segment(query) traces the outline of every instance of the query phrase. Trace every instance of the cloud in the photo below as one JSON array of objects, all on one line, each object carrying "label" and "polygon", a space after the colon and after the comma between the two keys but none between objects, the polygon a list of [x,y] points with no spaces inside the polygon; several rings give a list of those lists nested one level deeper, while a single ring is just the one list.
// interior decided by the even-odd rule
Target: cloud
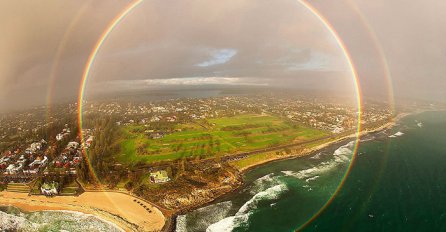
[{"label": "cloud", "polygon": [[226,49],[222,49],[214,50],[210,52],[212,57],[208,60],[195,65],[201,67],[206,67],[221,64],[223,64],[229,61],[233,56],[237,54],[237,50],[233,49],[229,49],[225,48]]},{"label": "cloud", "polygon": [[94,89],[98,90],[93,94],[110,93],[117,91],[146,90],[162,88],[163,87],[173,87],[180,88],[183,86],[213,86],[217,85],[222,86],[266,86],[270,85],[270,80],[260,79],[256,78],[238,77],[185,77],[183,78],[153,79],[121,80],[116,80],[94,83],[92,85],[90,89]]},{"label": "cloud", "polygon": [[[315,60],[310,57],[311,53],[336,57],[327,61],[329,63],[336,59],[343,60],[343,56],[333,39],[318,19],[295,1],[282,1],[278,4],[267,1],[249,1],[245,0],[213,1],[192,0],[186,3],[179,1],[175,5],[162,1],[145,2],[120,24],[109,37],[96,59],[91,74],[91,80],[99,82],[126,79],[162,79],[196,77],[252,77],[269,79],[301,75],[300,71],[304,70],[317,72],[326,71],[315,67]],[[340,82],[348,81],[343,73],[339,73]],[[323,63],[319,65],[329,69],[332,65]],[[281,60],[287,57],[286,66]]]},{"label": "cloud", "polygon": [[152,86],[175,85],[264,85],[268,85],[267,83],[263,83],[259,82],[259,79],[255,78],[249,78],[245,77],[241,78],[237,77],[186,77],[182,78],[157,79],[133,80],[119,80],[102,83],[97,84],[105,84],[129,86],[131,85],[138,86]]},{"label": "cloud", "polygon": [[[329,78],[334,87],[348,85],[351,81],[351,75],[338,45],[322,23],[296,0],[273,1],[267,0],[228,0],[224,1],[212,0],[168,1],[154,0],[144,2],[123,19],[107,38],[94,62],[89,79],[92,87],[96,83],[112,83],[149,79],[156,80],[151,84],[162,84],[162,79],[170,79],[164,85],[178,83],[183,77],[182,85],[189,83],[200,83],[199,78],[210,78],[203,82],[231,83],[226,78],[239,78],[238,83],[256,83],[279,84],[283,86],[324,86]],[[53,102],[77,94],[84,67],[92,48],[101,34],[110,22],[129,2],[120,0],[100,1],[85,0],[73,1],[42,0],[37,2],[9,1],[0,1],[0,27],[3,33],[0,45],[0,110],[45,103],[48,91],[54,91]],[[421,92],[445,94],[446,52],[444,40],[446,20],[441,10],[446,6],[446,2],[430,0],[414,0],[401,5],[399,1],[378,0],[374,1],[360,0],[312,1],[308,2],[319,10],[339,34],[351,54],[358,71],[363,92],[387,92],[382,59],[376,51],[376,42],[369,34],[376,32],[377,43],[382,45],[392,76],[393,81],[401,95],[417,95]],[[361,20],[360,14],[364,15],[372,27],[366,28]],[[350,6],[356,3],[360,13]]]}]

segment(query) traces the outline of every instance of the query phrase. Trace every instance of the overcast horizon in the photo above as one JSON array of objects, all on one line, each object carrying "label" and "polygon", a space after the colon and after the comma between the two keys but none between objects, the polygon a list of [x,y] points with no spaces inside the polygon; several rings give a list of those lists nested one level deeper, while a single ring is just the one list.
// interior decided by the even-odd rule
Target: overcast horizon
[{"label": "overcast horizon", "polygon": [[[333,36],[321,21],[298,1],[287,0],[275,1],[258,0],[204,1],[200,0],[171,2],[146,0],[129,13],[115,28],[104,43],[93,64],[86,91],[107,94],[120,91],[150,90],[159,87],[215,86],[254,86],[339,91],[354,94],[354,87],[350,71],[345,57]],[[79,91],[79,84],[89,55],[94,45],[109,24],[131,1],[55,1],[45,0],[40,2],[8,1],[0,3],[0,26],[5,32],[0,41],[0,112],[74,99]],[[446,70],[446,45],[442,42],[446,31],[446,19],[441,13],[446,3],[431,0],[425,1],[417,0],[409,2],[393,1],[340,0],[327,2],[314,0],[309,2],[327,19],[344,42],[351,55],[357,69],[363,97],[375,97],[386,98],[391,96],[392,86],[386,78],[385,61],[388,65],[395,98],[406,98],[445,101],[446,80],[443,76]]]}]

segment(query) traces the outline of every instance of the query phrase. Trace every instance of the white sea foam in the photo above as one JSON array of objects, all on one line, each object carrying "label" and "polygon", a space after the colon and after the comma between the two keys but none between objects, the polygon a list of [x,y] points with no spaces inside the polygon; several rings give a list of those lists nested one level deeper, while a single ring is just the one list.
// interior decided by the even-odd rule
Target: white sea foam
[{"label": "white sea foam", "polygon": [[343,156],[352,152],[353,146],[355,145],[355,141],[352,141],[347,144],[340,147],[336,150],[335,151],[333,155],[336,156]]},{"label": "white sea foam", "polygon": [[404,133],[400,131],[399,131],[394,134],[387,137],[393,138],[398,137],[399,137],[403,135],[404,135]]},{"label": "white sea foam", "polygon": [[277,199],[280,195],[282,193],[288,189],[286,185],[284,184],[280,184],[269,188],[256,194],[240,208],[236,215],[245,214],[249,211],[253,209],[256,209],[259,202],[263,200],[270,200]]},{"label": "white sea foam", "polygon": [[248,223],[249,216],[252,214],[252,210],[257,209],[259,202],[266,200],[274,200],[279,198],[282,193],[288,190],[287,186],[284,184],[279,184],[260,192],[256,194],[242,206],[234,216],[227,217],[215,223],[210,225],[206,230],[206,232],[228,232],[233,230],[234,228],[242,226]]},{"label": "white sea foam", "polygon": [[369,137],[362,139],[359,141],[364,142],[371,141],[375,139],[375,136],[369,136]]},{"label": "white sea foam", "polygon": [[264,176],[257,179],[258,180],[253,181],[252,185],[249,188],[249,192],[254,195],[255,194],[264,190],[272,186],[279,184],[280,182],[277,176],[273,176],[275,175],[272,173],[269,174]]},{"label": "white sea foam", "polygon": [[[74,211],[60,210],[47,210],[45,211],[38,211],[27,214],[21,213],[16,215],[7,213],[0,211],[0,231],[10,230],[17,231],[38,231],[44,229],[63,231],[63,230],[74,231],[86,231],[94,228],[94,231],[123,231],[114,224],[93,215]],[[47,228],[49,224],[50,228]]]},{"label": "white sea foam", "polygon": [[[249,191],[254,194],[253,197],[243,204],[235,215],[221,219],[220,221],[214,223],[207,227],[206,232],[227,232],[231,231],[235,228],[246,226],[250,216],[258,207],[260,202],[270,200],[275,200],[279,198],[281,194],[288,190],[287,186],[276,176],[272,173],[261,177],[254,181],[252,186]],[[292,176],[306,181],[307,182],[313,181],[320,177],[320,175],[326,172],[342,163],[349,162],[350,160],[349,156],[352,154],[352,150],[355,143],[353,141],[340,147],[333,153],[333,158],[328,161],[322,162],[317,166],[297,172],[291,171],[283,171],[281,172],[287,176]],[[302,186],[309,191],[314,190],[308,185]],[[270,206],[274,206],[273,202]]]},{"label": "white sea foam", "polygon": [[321,176],[315,176],[313,177],[307,178],[305,181],[308,183],[311,181],[315,180]]},{"label": "white sea foam", "polygon": [[288,171],[281,171],[286,175],[295,177],[299,179],[305,179],[322,174],[322,173],[326,172],[331,169],[337,165],[335,161],[333,161],[327,164],[322,164],[322,163],[319,165],[308,169],[302,170],[298,172]]},{"label": "white sea foam", "polygon": [[322,154],[320,151],[319,153],[318,153],[315,155],[309,158],[314,159],[320,159]]},{"label": "white sea foam", "polygon": [[242,215],[237,215],[225,218],[209,226],[206,230],[206,232],[231,232],[234,228],[238,227],[243,224],[246,224],[249,218],[249,214],[244,214]]},{"label": "white sea foam", "polygon": [[[313,167],[296,172],[290,171],[281,171],[287,176],[291,176],[295,177],[299,179],[309,179],[309,181],[316,179],[321,175],[336,167],[340,164],[345,163],[350,161],[349,155],[351,155],[353,151],[352,150],[354,146],[354,141],[340,147],[334,151],[332,160],[327,161],[323,162]],[[310,178],[315,178],[311,179]]]},{"label": "white sea foam", "polygon": [[295,172],[291,171],[280,171],[287,176],[294,176],[295,174]]},{"label": "white sea foam", "polygon": [[261,177],[254,181],[254,183],[257,182],[271,181],[272,179],[273,173],[271,173],[266,175],[262,177]]},{"label": "white sea foam", "polygon": [[187,232],[187,216],[185,215],[179,215],[176,219],[176,227],[175,231],[178,232]]},{"label": "white sea foam", "polygon": [[10,214],[0,211],[0,231],[27,231],[38,230],[39,226],[38,224],[33,223],[29,221],[25,218],[23,217]]},{"label": "white sea foam", "polygon": [[[227,217],[232,206],[232,201],[226,201],[200,208],[192,212],[187,215],[180,215],[177,219],[177,223],[176,232],[184,232],[192,230],[188,226],[192,226],[193,231],[204,231],[209,225],[217,222]],[[194,220],[193,225],[188,225],[188,216],[195,218],[200,218],[200,220]]]}]

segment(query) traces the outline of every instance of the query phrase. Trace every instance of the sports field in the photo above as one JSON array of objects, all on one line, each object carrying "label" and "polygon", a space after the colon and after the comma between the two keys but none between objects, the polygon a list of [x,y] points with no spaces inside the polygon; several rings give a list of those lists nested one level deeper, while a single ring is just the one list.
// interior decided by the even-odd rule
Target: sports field
[{"label": "sports field", "polygon": [[123,127],[123,133],[124,137],[121,142],[121,154],[117,157],[121,162],[128,163],[144,162],[148,163],[153,162],[179,159],[184,157],[189,158],[205,158],[214,156],[230,154],[286,144],[289,143],[310,140],[324,136],[328,133],[303,126],[295,125],[277,117],[265,115],[253,115],[251,114],[196,121],[190,124],[183,124],[177,125],[177,132],[165,135],[163,138],[155,139],[151,139],[144,131],[148,129],[143,126],[135,125]]}]

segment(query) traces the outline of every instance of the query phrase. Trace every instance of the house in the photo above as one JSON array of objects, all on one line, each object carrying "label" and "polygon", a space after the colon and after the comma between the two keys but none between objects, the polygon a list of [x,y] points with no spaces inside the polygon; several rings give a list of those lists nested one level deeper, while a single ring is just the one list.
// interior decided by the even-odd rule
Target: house
[{"label": "house", "polygon": [[4,174],[8,174],[13,175],[11,174],[16,174],[22,170],[23,168],[23,164],[21,163],[17,164],[10,164],[6,169]]},{"label": "house", "polygon": [[77,173],[77,172],[75,168],[70,168],[67,172],[69,173],[67,174],[76,175]]},{"label": "house", "polygon": [[56,139],[57,141],[61,141],[64,137],[64,135],[60,133],[56,135]]},{"label": "house", "polygon": [[153,116],[150,121],[151,122],[157,122],[161,120],[160,117],[156,116]]},{"label": "house", "polygon": [[36,169],[23,170],[23,173],[26,174],[33,174],[34,175],[38,173],[39,169],[40,168],[36,168]]},{"label": "house", "polygon": [[61,141],[63,139],[71,133],[70,129],[68,128],[69,129],[64,129],[61,131],[63,132],[56,135],[56,139],[57,141]]},{"label": "house", "polygon": [[25,151],[26,154],[32,154],[38,151],[39,151],[43,150],[45,145],[46,145],[46,141],[44,140],[43,140],[39,142],[35,142],[30,145]]},{"label": "house", "polygon": [[88,148],[90,147],[94,139],[94,136],[89,136],[85,143],[85,147]]},{"label": "house", "polygon": [[73,142],[69,142],[66,147],[68,149],[72,148],[73,149],[77,149],[79,147],[79,143],[72,141]]},{"label": "house", "polygon": [[52,183],[46,183],[42,184],[41,189],[41,193],[46,196],[53,196],[58,194],[58,189],[59,185],[58,183],[53,181]]},{"label": "house", "polygon": [[74,165],[78,165],[82,159],[83,158],[76,156],[78,157],[74,157],[73,159],[73,163]]},{"label": "house", "polygon": [[173,117],[168,117],[165,119],[169,122],[175,122],[177,118],[176,116],[171,116]]},{"label": "house", "polygon": [[153,133],[152,133],[148,136],[152,139],[160,139],[164,137],[164,133],[160,132],[155,132]]},{"label": "house", "polygon": [[165,170],[162,170],[158,171],[150,173],[150,181],[154,183],[164,183],[170,181],[170,179],[166,171]]},{"label": "house", "polygon": [[30,165],[29,163],[29,167],[42,167],[46,165],[48,161],[48,160],[47,156],[44,156],[43,160],[41,157],[37,157]]}]

